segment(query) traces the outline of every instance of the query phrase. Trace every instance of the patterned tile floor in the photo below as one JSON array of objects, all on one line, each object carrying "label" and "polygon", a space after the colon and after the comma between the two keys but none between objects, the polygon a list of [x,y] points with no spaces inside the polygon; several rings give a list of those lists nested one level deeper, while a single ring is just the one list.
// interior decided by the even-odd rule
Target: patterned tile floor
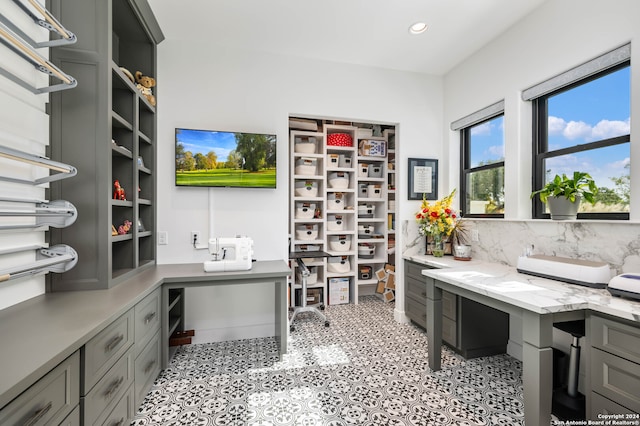
[{"label": "patterned tile floor", "polygon": [[359,304],[328,306],[326,312],[332,326],[325,328],[321,320],[306,312],[296,318],[296,330],[291,334],[288,354],[278,362],[277,346],[272,338],[184,346],[178,350],[169,367],[161,373],[136,415],[132,425],[232,425],[243,426],[290,425],[319,426],[370,425],[524,425],[521,362],[504,355],[466,360],[447,349],[443,349],[443,369],[436,373],[427,368],[427,338],[423,331],[409,324],[399,324],[393,320],[393,306],[371,296],[361,298]]}]

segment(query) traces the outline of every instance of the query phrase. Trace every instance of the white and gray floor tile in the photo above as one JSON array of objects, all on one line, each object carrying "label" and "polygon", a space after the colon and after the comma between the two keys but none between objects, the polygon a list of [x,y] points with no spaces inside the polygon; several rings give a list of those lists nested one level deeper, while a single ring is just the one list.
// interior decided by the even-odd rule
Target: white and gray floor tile
[{"label": "white and gray floor tile", "polygon": [[169,367],[161,373],[136,415],[132,425],[203,425],[271,426],[282,425],[326,426],[361,425],[493,425],[524,426],[521,363],[508,355],[503,355],[466,360],[446,348],[443,349],[443,370],[433,373],[427,366],[427,341],[425,332],[410,324],[399,324],[393,320],[393,305],[371,296],[361,298],[358,304],[328,306],[325,311],[332,324],[327,329],[321,321],[308,312],[296,318],[296,330],[290,334],[288,354],[279,362],[275,339],[266,338],[183,346],[177,352]]}]

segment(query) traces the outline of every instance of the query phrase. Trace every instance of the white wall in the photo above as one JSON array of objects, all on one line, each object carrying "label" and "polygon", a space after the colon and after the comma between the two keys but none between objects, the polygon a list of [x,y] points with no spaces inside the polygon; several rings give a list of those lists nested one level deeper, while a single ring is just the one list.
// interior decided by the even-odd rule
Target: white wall
[{"label": "white wall", "polygon": [[[245,233],[255,240],[255,257],[259,260],[288,259],[288,115],[314,116],[398,124],[399,157],[398,165],[402,167],[408,157],[440,158],[442,127],[442,79],[418,74],[285,57],[254,52],[227,50],[198,43],[166,40],[158,48],[159,62],[157,80],[159,149],[158,200],[158,230],[169,232],[169,245],[158,247],[158,263],[201,262],[209,258],[207,251],[194,251],[189,242],[189,231],[201,231],[202,235],[225,236]],[[174,127],[277,133],[278,165],[277,189],[209,189],[174,187],[174,131]],[[190,290],[187,296],[187,327],[201,330],[200,334],[213,338],[238,338],[269,334],[273,314],[272,288],[259,286],[250,292],[230,288]],[[399,218],[412,217],[417,205],[400,204]],[[400,188],[407,188],[404,167],[400,173]],[[400,310],[403,298],[398,295]]]},{"label": "white wall", "polygon": [[[35,95],[3,76],[0,76],[0,145],[33,154],[43,156],[49,141],[49,119],[45,112],[45,104],[48,99],[48,95]],[[25,246],[45,244],[45,233],[41,230],[36,232],[28,230],[12,231],[0,230],[0,271],[35,261],[35,250],[23,251],[15,253],[10,252]],[[41,294],[45,291],[45,276],[38,276],[18,279],[0,283],[0,310],[4,308]],[[36,87],[47,86],[48,78],[7,48],[2,44],[0,48],[0,66],[17,75]],[[38,27],[12,2],[4,2],[2,12],[4,16],[10,19],[31,37],[41,41],[49,38],[48,32]],[[7,182],[0,180],[0,198],[45,199],[45,188]],[[0,176],[10,176],[28,180],[43,176],[43,169],[14,161],[0,158]],[[27,223],[31,219],[3,217],[0,221],[0,225],[19,224]],[[0,201],[0,207],[16,207],[16,203],[4,203]],[[48,52],[42,48],[39,53],[46,57]]]}]

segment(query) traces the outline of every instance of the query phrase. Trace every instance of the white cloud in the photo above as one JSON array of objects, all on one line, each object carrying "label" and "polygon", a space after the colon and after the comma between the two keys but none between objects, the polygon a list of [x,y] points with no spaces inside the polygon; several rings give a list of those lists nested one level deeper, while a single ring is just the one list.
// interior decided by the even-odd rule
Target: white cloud
[{"label": "white cloud", "polygon": [[586,123],[581,121],[569,121],[566,125],[562,133],[565,138],[572,140],[580,138],[582,139],[586,139],[590,136],[592,131],[592,127]]},{"label": "white cloud", "polygon": [[471,128],[471,134],[472,136],[481,135],[490,135],[491,133],[491,126],[490,122],[485,122],[485,123],[475,126]]},{"label": "white cloud", "polygon": [[548,121],[548,133],[551,135],[561,135],[569,140],[582,139],[589,141],[606,139],[630,133],[630,117],[626,121],[614,120],[609,120],[603,119],[594,126],[582,121],[566,121],[560,117],[549,116]]},{"label": "white cloud", "polygon": [[608,120],[602,120],[596,124],[592,131],[592,136],[594,140],[598,140],[605,139],[627,134],[630,134],[630,118],[625,121],[621,121],[617,120],[612,121]]},{"label": "white cloud", "polygon": [[491,157],[494,158],[504,158],[504,145],[493,145],[488,148],[488,152],[489,152]]}]

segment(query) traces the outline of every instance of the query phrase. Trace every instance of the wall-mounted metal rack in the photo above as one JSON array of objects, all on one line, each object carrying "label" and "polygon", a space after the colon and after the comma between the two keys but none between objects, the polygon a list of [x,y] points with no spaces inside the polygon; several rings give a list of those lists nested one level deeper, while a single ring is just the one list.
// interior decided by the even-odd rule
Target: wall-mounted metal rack
[{"label": "wall-mounted metal rack", "polygon": [[[76,175],[77,171],[75,167],[62,163],[50,160],[47,158],[30,154],[0,145],[0,157],[1,157],[29,164],[46,168],[51,171],[58,172],[44,177],[31,180],[16,178],[8,176],[0,176],[0,180],[11,182],[35,185],[51,182],[71,177]],[[0,132],[0,140],[4,135]]]},{"label": "wall-mounted metal rack", "polygon": [[57,273],[65,272],[73,268],[77,262],[77,254],[73,248],[67,245],[61,244],[46,248],[41,248],[36,251],[36,256],[37,260],[28,264],[0,270],[0,282],[8,281],[18,278],[52,272]]},{"label": "wall-mounted metal rack", "polygon": [[69,226],[75,222],[77,218],[77,210],[73,204],[64,200],[54,200],[49,202],[45,201],[37,200],[13,199],[9,198],[0,198],[0,202],[9,203],[33,204],[33,208],[16,208],[8,207],[4,208],[0,207],[0,216],[9,217],[35,217],[35,223],[27,224],[0,225],[0,230],[28,228],[37,228],[45,226],[50,226],[56,228],[63,228]]},{"label": "wall-mounted metal rack", "polygon": [[35,24],[57,35],[58,38],[39,42],[31,38],[28,34],[23,31],[10,20],[0,13],[0,21],[12,30],[16,34],[32,46],[36,48],[49,47],[71,44],[77,41],[76,35],[67,29],[43,6],[36,0],[27,0],[31,7],[28,6],[20,0],[13,0],[14,3],[28,16],[32,19]]}]

